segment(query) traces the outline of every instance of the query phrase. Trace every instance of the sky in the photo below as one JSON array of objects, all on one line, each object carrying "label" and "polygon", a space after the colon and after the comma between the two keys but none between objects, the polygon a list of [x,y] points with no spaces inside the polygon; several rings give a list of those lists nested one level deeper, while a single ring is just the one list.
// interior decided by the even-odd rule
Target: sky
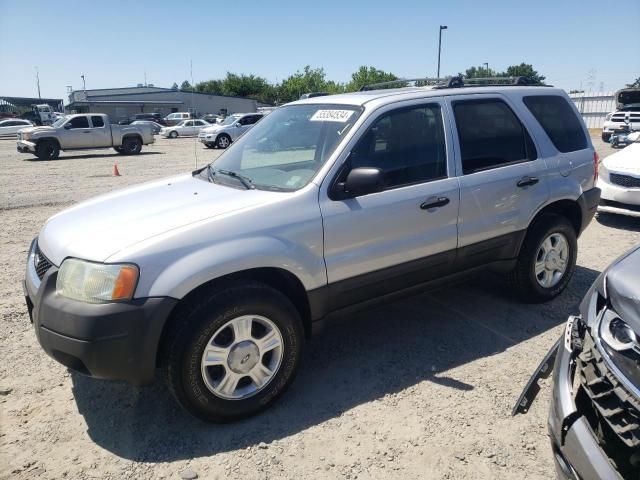
[{"label": "sky", "polygon": [[491,69],[501,70],[512,64],[527,62],[547,78],[547,83],[566,89],[615,90],[640,77],[640,55],[637,36],[640,29],[640,1],[632,0],[607,9],[601,0],[481,1],[335,1],[293,2],[274,0],[209,1],[121,0],[99,1],[48,0],[0,0],[0,95],[37,97],[36,66],[39,72],[42,97],[67,98],[67,86],[81,90],[83,73],[87,89],[135,86],[146,81],[162,88],[193,78],[195,82],[222,77],[228,72],[260,75],[275,83],[307,65],[324,68],[328,79],[345,82],[360,65],[373,66],[405,78],[436,76],[439,25],[447,25],[442,38],[441,76],[449,75],[488,62]]}]

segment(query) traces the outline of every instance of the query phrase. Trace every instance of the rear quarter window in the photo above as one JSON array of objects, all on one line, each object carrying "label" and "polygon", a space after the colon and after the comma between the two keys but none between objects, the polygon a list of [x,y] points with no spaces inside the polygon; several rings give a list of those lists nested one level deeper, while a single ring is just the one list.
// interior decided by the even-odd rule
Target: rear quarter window
[{"label": "rear quarter window", "polygon": [[587,140],[580,120],[565,98],[555,95],[545,95],[543,96],[524,96],[523,100],[526,106],[543,128],[558,151],[564,153],[587,149]]}]

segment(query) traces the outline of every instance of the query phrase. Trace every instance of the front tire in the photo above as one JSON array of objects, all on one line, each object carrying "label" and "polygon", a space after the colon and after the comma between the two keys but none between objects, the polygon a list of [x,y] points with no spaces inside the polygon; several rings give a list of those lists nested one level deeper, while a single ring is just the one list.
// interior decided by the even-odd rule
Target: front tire
[{"label": "front tire", "polygon": [[171,131],[169,135],[170,138],[174,139],[178,137],[178,132],[176,131]]},{"label": "front tire", "polygon": [[559,295],[567,286],[575,270],[577,253],[577,234],[573,226],[566,217],[555,214],[542,214],[529,228],[519,254],[516,267],[510,274],[510,280],[516,292],[521,299],[529,303],[539,303],[548,301]]},{"label": "front tire", "polygon": [[57,143],[49,140],[45,140],[38,143],[35,154],[39,160],[51,160],[59,158],[60,149]]},{"label": "front tire", "polygon": [[225,149],[228,148],[231,143],[231,138],[226,134],[221,134],[217,137],[216,142],[216,146],[221,149]]},{"label": "front tire", "polygon": [[609,143],[611,135],[613,134],[609,133],[606,133],[604,131],[601,135],[602,142]]},{"label": "front tire", "polygon": [[259,283],[243,282],[209,294],[182,309],[177,315],[167,336],[165,377],[170,390],[180,405],[196,417],[209,422],[222,423],[241,419],[256,414],[271,405],[290,385],[297,370],[304,342],[302,323],[298,312],[288,298],[278,291]]}]

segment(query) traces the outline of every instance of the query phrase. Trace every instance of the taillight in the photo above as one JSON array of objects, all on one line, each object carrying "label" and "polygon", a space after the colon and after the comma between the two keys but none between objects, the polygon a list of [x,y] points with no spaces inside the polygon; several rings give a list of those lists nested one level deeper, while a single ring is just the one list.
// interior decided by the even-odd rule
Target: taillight
[{"label": "taillight", "polygon": [[599,171],[599,156],[597,152],[597,151],[594,150],[594,185],[596,181],[597,183]]}]

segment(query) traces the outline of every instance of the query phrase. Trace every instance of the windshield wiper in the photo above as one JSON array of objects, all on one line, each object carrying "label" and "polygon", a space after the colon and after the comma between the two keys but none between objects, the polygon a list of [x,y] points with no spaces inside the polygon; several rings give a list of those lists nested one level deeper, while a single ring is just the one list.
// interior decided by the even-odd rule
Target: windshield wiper
[{"label": "windshield wiper", "polygon": [[213,166],[209,166],[209,173],[208,171],[210,181],[212,181],[212,176],[218,173],[229,176],[238,180],[247,190],[251,189],[255,189],[255,187],[252,183],[251,179],[248,178],[233,171],[220,169],[214,170]]}]

